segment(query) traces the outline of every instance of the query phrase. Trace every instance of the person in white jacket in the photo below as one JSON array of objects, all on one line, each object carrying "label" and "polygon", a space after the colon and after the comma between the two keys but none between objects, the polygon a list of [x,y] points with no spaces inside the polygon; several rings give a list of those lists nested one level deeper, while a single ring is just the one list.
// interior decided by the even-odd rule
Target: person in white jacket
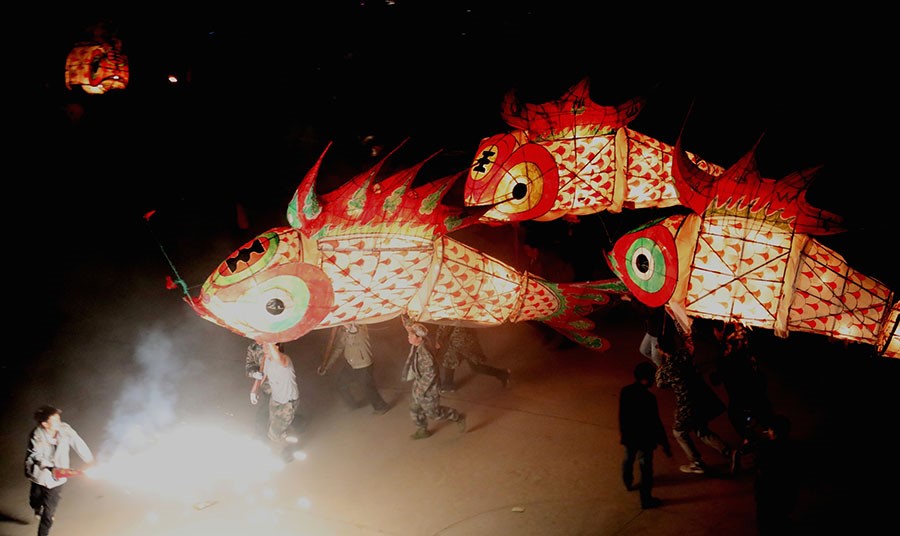
[{"label": "person in white jacket", "polygon": [[51,406],[42,406],[33,414],[37,425],[32,432],[26,454],[25,465],[25,472],[31,483],[29,502],[35,514],[40,520],[38,536],[47,536],[54,521],[55,512],[59,504],[62,485],[68,481],[62,470],[70,469],[70,449],[74,449],[76,453],[87,465],[93,462],[93,455],[87,444],[69,424],[61,421],[61,410]]},{"label": "person in white jacket", "polygon": [[290,430],[299,407],[299,388],[296,378],[296,374],[292,359],[282,351],[282,343],[263,343],[264,359],[262,367],[265,378],[271,386],[271,394],[269,400],[269,426],[267,434],[268,438],[275,446],[281,447],[297,443],[299,438],[291,433]]}]

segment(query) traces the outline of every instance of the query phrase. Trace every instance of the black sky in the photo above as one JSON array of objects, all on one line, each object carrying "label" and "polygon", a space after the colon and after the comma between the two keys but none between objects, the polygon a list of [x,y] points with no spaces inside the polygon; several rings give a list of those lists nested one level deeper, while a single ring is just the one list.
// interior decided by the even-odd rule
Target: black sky
[{"label": "black sky", "polygon": [[[284,223],[284,210],[294,188],[330,140],[333,144],[322,173],[337,182],[374,164],[365,137],[389,149],[409,140],[390,162],[406,166],[440,152],[420,173],[423,181],[465,169],[482,138],[508,129],[498,113],[504,92],[515,90],[523,102],[540,103],[556,99],[582,78],[591,78],[593,100],[609,106],[637,96],[647,97],[647,106],[629,127],[671,144],[683,130],[684,148],[727,167],[760,140],[758,155],[762,175],[775,178],[812,166],[824,166],[809,192],[809,202],[845,216],[850,232],[825,240],[856,268],[898,289],[900,283],[885,259],[894,244],[894,205],[898,189],[894,162],[897,108],[890,93],[890,53],[877,16],[860,12],[818,12],[795,15],[759,10],[738,17],[668,8],[663,11],[574,2],[357,2],[306,3],[283,11],[247,8],[233,12],[185,13],[170,9],[125,14],[73,8],[29,29],[31,49],[23,69],[27,106],[12,105],[27,117],[20,136],[27,165],[18,183],[25,201],[16,208],[34,215],[33,230],[65,229],[66,239],[56,246],[70,259],[107,246],[97,235],[120,241],[119,256],[157,255],[140,215],[158,209],[157,232],[182,263],[208,234],[234,224],[234,202],[243,203],[253,219],[255,232]],[[97,22],[105,22],[121,38],[132,69],[128,89],[96,96],[63,87],[65,55]],[[179,77],[178,85],[167,82],[170,73]]]}]

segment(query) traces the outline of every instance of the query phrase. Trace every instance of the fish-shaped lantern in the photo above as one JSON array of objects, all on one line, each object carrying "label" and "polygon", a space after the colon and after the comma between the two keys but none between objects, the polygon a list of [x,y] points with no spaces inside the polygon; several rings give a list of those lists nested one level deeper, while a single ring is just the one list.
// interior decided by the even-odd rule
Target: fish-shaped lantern
[{"label": "fish-shaped lantern", "polygon": [[691,212],[667,217],[646,224],[618,239],[606,258],[612,270],[622,278],[636,299],[651,307],[668,306],[684,324],[694,317],[712,319],[771,329],[780,338],[792,331],[810,332],[841,340],[875,345],[880,356],[900,357],[898,321],[900,302],[894,304],[894,293],[884,284],[849,267],[841,255],[811,237],[842,232],[842,219],[837,215],[811,206],[806,200],[807,189],[820,167],[794,173],[776,181],[760,177],[753,149],[718,178],[699,169],[681,152],[679,141],[673,173],[680,200]]},{"label": "fish-shaped lantern", "polygon": [[[468,172],[464,192],[464,205],[492,207],[484,214],[486,222],[522,221],[550,221],[561,217],[587,215],[605,211],[620,212],[624,209],[663,208],[680,204],[671,172],[674,150],[672,146],[628,128],[645,104],[643,99],[633,99],[618,106],[601,106],[591,101],[588,79],[582,79],[559,100],[543,104],[519,104],[513,92],[508,92],[503,101],[502,117],[515,130],[482,139]],[[713,175],[721,175],[723,168],[687,153],[691,160]]]},{"label": "fish-shaped lantern", "polygon": [[541,321],[579,344],[597,350],[605,350],[609,343],[593,332],[594,324],[586,315],[628,289],[617,279],[576,283],[552,283],[533,274],[519,272],[506,264],[447,236],[451,231],[480,222],[484,211],[449,207],[440,202],[462,173],[410,188],[425,161],[374,182],[386,158],[328,194],[316,195],[316,178],[329,144],[297,189],[286,211],[289,225],[264,232],[230,255],[205,281],[198,296],[186,300],[201,317],[258,342],[288,342],[314,330],[352,323],[377,323],[405,314],[417,321],[453,323],[484,327],[508,322]]},{"label": "fish-shaped lantern", "polygon": [[69,53],[66,60],[65,79],[66,88],[80,87],[89,94],[103,94],[111,90],[122,90],[128,86],[129,78],[129,67],[128,58],[123,51],[122,42],[116,37],[103,35],[98,33],[94,39],[77,43]]}]

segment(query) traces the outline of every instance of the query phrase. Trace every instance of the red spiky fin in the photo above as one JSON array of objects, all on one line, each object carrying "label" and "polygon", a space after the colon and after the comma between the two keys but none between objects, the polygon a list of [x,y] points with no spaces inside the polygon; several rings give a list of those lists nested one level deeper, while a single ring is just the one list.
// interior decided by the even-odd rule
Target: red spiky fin
[{"label": "red spiky fin", "polygon": [[411,167],[399,171],[379,182],[375,187],[378,192],[388,198],[394,198],[403,196],[410,188],[415,178],[423,166],[442,151],[437,151],[421,162]]},{"label": "red spiky fin", "polygon": [[808,203],[806,197],[808,188],[823,166],[818,166],[792,173],[786,176],[778,181],[779,192],[796,192],[796,197],[792,207],[796,218],[795,227],[798,232],[813,235],[827,235],[840,233],[846,231],[843,221],[843,217],[832,212],[817,208]]},{"label": "red spiky fin", "polygon": [[698,214],[702,214],[711,209],[725,209],[732,213],[746,212],[748,217],[763,210],[766,218],[777,214],[781,220],[790,222],[796,232],[814,235],[832,234],[844,231],[841,217],[834,213],[813,207],[806,200],[806,193],[820,166],[793,173],[779,180],[764,178],[759,173],[756,157],[759,142],[719,177],[708,174],[695,165],[681,148],[681,138],[676,143],[676,151],[673,163],[673,176],[680,202]]},{"label": "red spiky fin", "polygon": [[579,127],[583,128],[588,127],[602,131],[619,129],[634,120],[645,104],[645,98],[635,98],[617,106],[601,106],[591,100],[589,79],[585,78],[574,86],[559,100],[537,105],[519,103],[513,90],[505,95],[502,106],[501,115],[510,126],[517,129],[536,133],[557,132],[567,132]]},{"label": "red spiky fin", "polygon": [[289,203],[287,211],[287,220],[290,226],[294,228],[308,230],[311,224],[322,212],[322,205],[317,195],[315,186],[321,164],[333,142],[329,142],[313,166],[304,177]]},{"label": "red spiky fin", "polygon": [[388,159],[396,153],[408,140],[408,137],[388,153],[369,169],[357,175],[333,191],[321,196],[325,204],[348,204],[348,213],[365,210],[365,206],[349,206],[369,202],[377,193],[373,196],[369,195],[375,180]]}]

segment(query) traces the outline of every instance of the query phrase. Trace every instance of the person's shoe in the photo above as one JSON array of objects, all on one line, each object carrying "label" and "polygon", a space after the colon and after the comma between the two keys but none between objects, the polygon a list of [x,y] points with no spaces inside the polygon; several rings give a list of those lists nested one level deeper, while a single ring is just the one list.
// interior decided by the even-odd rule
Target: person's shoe
[{"label": "person's shoe", "polygon": [[466,418],[464,414],[460,414],[458,420],[457,418],[456,423],[458,427],[460,433],[464,433],[466,431],[467,421],[466,423]]},{"label": "person's shoe", "polygon": [[511,371],[510,369],[506,369],[506,373],[502,380],[502,384],[505,389],[509,386],[511,379]]},{"label": "person's shoe", "polygon": [[638,489],[638,487],[631,483],[627,483],[629,484],[625,484],[625,487],[626,491],[634,491]]},{"label": "person's shoe", "polygon": [[452,387],[441,388],[440,392],[442,393],[440,394],[447,394],[454,393],[455,391],[455,387],[454,387],[450,386]]},{"label": "person's shoe", "polygon": [[291,435],[287,435],[283,438],[285,443],[290,444],[296,444],[299,442],[299,438],[297,436]]},{"label": "person's shoe", "polygon": [[40,520],[42,516],[43,507],[39,507],[41,508],[34,509],[34,515],[35,519]]},{"label": "person's shoe", "polygon": [[704,474],[705,470],[703,466],[698,463],[694,462],[692,463],[679,466],[680,471],[685,473]]},{"label": "person's shoe", "polygon": [[410,436],[413,440],[417,440],[426,438],[430,437],[431,433],[427,429],[423,428],[418,428],[415,433]]},{"label": "person's shoe", "polygon": [[642,509],[649,509],[658,507],[662,505],[662,500],[658,498],[654,497],[650,497],[647,501],[642,501],[641,506]]},{"label": "person's shoe", "polygon": [[391,408],[391,406],[387,405],[383,406],[382,406],[374,408],[373,413],[373,414],[378,415],[382,415],[389,411]]},{"label": "person's shoe", "polygon": [[729,470],[732,475],[737,474],[741,467],[741,454],[739,449],[735,449],[731,454],[731,458]]}]

